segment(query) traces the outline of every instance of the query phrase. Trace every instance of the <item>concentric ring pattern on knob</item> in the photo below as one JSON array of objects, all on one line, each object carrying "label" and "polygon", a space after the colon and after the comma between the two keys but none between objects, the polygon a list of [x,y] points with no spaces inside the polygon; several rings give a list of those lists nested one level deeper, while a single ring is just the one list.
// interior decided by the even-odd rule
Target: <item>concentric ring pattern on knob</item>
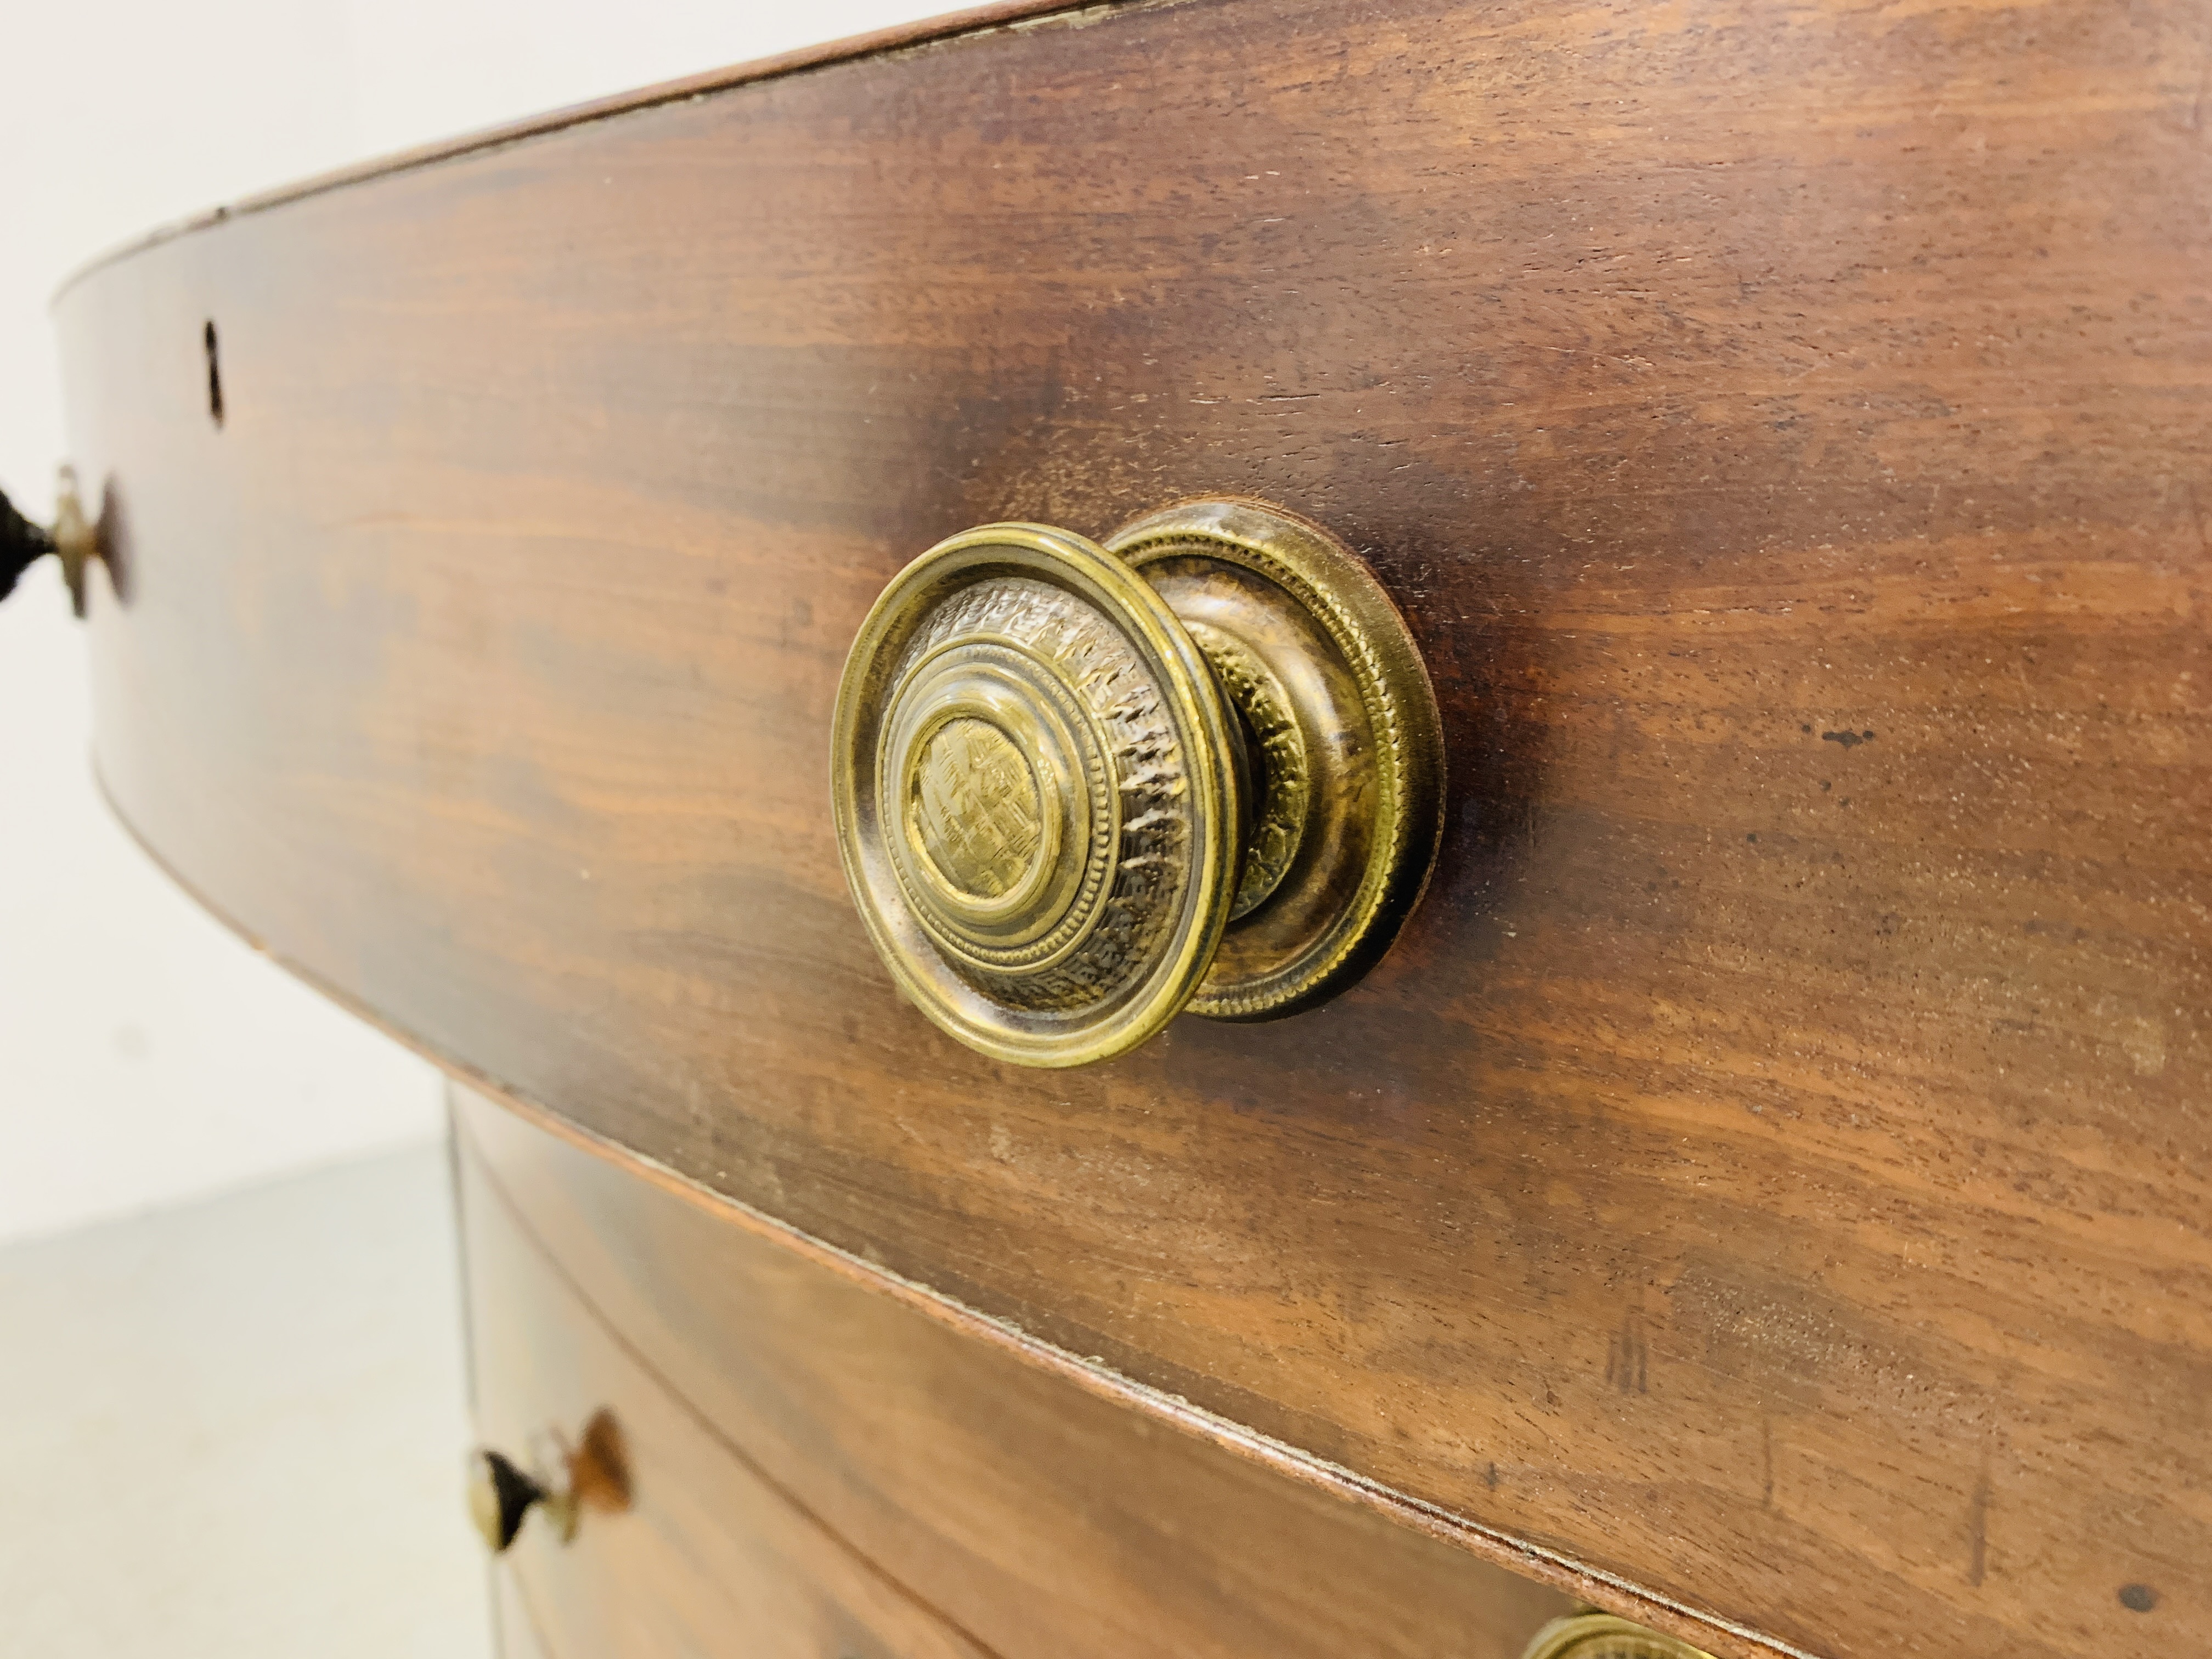
[{"label": "concentric ring pattern on knob", "polygon": [[862,625],[842,684],[833,738],[835,805],[846,872],[872,938],[910,998],[937,1024],[981,1052],[1028,1065],[1074,1066],[1126,1050],[1174,1018],[1207,969],[1228,917],[1237,869],[1241,744],[1204,655],[1159,596],[1125,563],[1084,538],[1042,526],[1007,524],[974,529],[933,547],[894,580]]}]

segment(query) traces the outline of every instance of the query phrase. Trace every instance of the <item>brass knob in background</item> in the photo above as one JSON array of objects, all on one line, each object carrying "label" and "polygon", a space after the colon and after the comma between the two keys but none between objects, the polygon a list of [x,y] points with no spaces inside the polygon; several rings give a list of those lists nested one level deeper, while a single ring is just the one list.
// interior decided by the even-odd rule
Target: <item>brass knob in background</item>
[{"label": "brass knob in background", "polygon": [[589,1420],[580,1440],[573,1447],[556,1433],[540,1437],[528,1472],[498,1450],[479,1448],[468,1459],[467,1497],[471,1519],[493,1553],[503,1553],[513,1544],[530,1511],[538,1510],[561,1543],[574,1540],[584,1509],[616,1513],[629,1508],[631,1494],[627,1458],[620,1430],[610,1413],[600,1411]]},{"label": "brass knob in background", "polygon": [[1711,1656],[1680,1638],[1654,1632],[1616,1616],[1596,1612],[1585,1612],[1552,1621],[1537,1632],[1522,1659],[1711,1659]]},{"label": "brass knob in background", "polygon": [[42,527],[26,519],[0,492],[0,599],[6,599],[24,571],[49,552],[58,556],[76,617],[82,621],[87,616],[87,572],[91,561],[106,557],[100,528],[86,516],[79,495],[74,467],[64,465],[59,469],[56,494],[56,518],[52,527]]},{"label": "brass knob in background", "polygon": [[1127,1051],[1185,1009],[1225,1020],[1275,1018],[1313,1006],[1349,985],[1386,950],[1425,884],[1441,830],[1443,760],[1435,696],[1403,619],[1364,562],[1321,527],[1260,501],[1220,499],[1174,506],[1127,525],[1100,545],[1066,531],[1027,523],[985,526],[941,542],[896,576],[866,619],[843,672],[833,734],[833,804],[845,871],[869,934],[904,991],[929,1018],[969,1046],[1002,1060],[1048,1067],[1084,1064]]},{"label": "brass knob in background", "polygon": [[50,533],[71,599],[73,613],[79,621],[87,617],[87,584],[89,562],[103,556],[98,527],[87,517],[81,501],[74,467],[64,465],[60,468],[56,498],[56,519]]}]

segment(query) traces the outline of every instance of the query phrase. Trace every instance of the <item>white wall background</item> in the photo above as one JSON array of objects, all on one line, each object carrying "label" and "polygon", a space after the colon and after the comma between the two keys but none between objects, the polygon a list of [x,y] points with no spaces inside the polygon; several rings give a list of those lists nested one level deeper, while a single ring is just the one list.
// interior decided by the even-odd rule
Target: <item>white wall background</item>
[{"label": "white wall background", "polygon": [[[567,103],[933,14],[945,0],[817,0],[806,7],[692,0],[76,0],[54,5],[17,0],[3,13],[9,74],[0,106],[0,484],[30,517],[46,520],[63,440],[59,374],[46,303],[65,274],[87,258],[155,225],[309,173]],[[0,606],[0,1241],[171,1203],[440,1133],[437,1084],[428,1066],[316,998],[198,911],[132,846],[95,797],[88,769],[89,708],[83,649],[51,560]]]}]

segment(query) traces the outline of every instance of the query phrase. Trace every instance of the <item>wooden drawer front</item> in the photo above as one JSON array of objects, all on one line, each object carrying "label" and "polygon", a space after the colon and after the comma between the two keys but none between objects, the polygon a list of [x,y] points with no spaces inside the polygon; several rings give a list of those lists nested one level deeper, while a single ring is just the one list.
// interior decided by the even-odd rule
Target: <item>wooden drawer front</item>
[{"label": "wooden drawer front", "polygon": [[[60,299],[77,464],[106,487],[118,587],[94,595],[100,773],[123,813],[185,879],[272,951],[458,1068],[896,1275],[1331,1464],[1490,1552],[1697,1610],[1713,1650],[1866,1659],[2127,1659],[2212,1619],[2212,574],[2200,495],[2212,453],[2212,146],[2203,143],[2203,9],[2193,1],[1636,5],[1196,0],[1085,9],[676,98],[259,206],[93,269]],[[832,699],[849,641],[893,573],[943,534],[1008,517],[1098,532],[1176,498],[1237,491],[1280,501],[1358,544],[1407,614],[1436,682],[1449,755],[1449,827],[1428,896],[1379,969],[1322,1010],[1265,1027],[1187,1019],[1112,1064],[1051,1075],[983,1061],[902,1004],[851,908],[826,800]],[[220,333],[226,413],[209,419],[204,338]]]},{"label": "wooden drawer front", "polygon": [[[552,1654],[658,1653],[678,1632],[703,1653],[814,1653],[825,1632],[919,1632],[913,1653],[968,1652],[957,1631],[1003,1659],[1103,1659],[1172,1653],[1190,1659],[1512,1659],[1569,1598],[1037,1370],[555,1138],[475,1096],[456,1091],[479,1419],[492,1445],[612,1406],[631,1443],[639,1513],[609,1522],[590,1515],[566,1551],[534,1526],[512,1556],[518,1586],[546,1628]],[[756,1588],[763,1571],[789,1577],[775,1596]]]},{"label": "wooden drawer front", "polygon": [[510,1653],[526,1652],[533,1639],[550,1659],[646,1659],[706,1654],[777,1659],[982,1659],[988,1652],[831,1533],[673,1394],[560,1278],[485,1185],[481,1164],[465,1158],[464,1208],[476,1418],[484,1443],[522,1457],[534,1437],[553,1430],[574,1437],[597,1410],[611,1410],[623,1435],[636,1487],[630,1513],[586,1515],[574,1542],[563,1546],[540,1516],[532,1515],[498,1567],[501,1623],[524,1626],[509,1638]]}]

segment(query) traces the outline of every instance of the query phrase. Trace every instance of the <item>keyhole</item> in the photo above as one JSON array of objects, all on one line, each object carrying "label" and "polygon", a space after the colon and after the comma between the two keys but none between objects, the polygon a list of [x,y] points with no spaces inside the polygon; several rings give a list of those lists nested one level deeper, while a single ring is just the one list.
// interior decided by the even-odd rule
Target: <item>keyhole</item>
[{"label": "keyhole", "polygon": [[220,430],[225,419],[216,326],[211,319],[204,324],[204,342],[206,364],[209,411],[213,424]]}]

